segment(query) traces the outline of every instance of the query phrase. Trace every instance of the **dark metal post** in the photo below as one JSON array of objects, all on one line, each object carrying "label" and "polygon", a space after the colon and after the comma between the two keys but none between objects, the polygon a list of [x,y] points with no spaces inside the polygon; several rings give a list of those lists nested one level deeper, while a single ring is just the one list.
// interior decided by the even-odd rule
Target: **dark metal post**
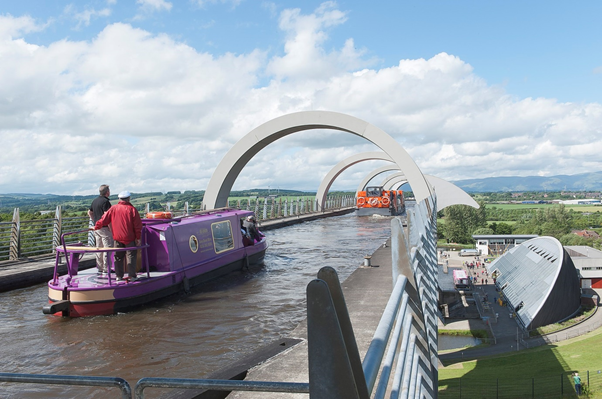
[{"label": "dark metal post", "polygon": [[461,399],[462,397],[462,383],[461,385],[462,378],[460,378],[459,381],[459,398]]},{"label": "dark metal post", "polygon": [[496,379],[496,398],[499,398],[499,379],[500,378]]},{"label": "dark metal post", "polygon": [[532,398],[535,398],[534,391],[535,390],[534,387],[534,378],[532,378]]},{"label": "dark metal post", "polygon": [[563,380],[564,376],[565,375],[561,374],[561,392],[562,396],[564,393],[563,384]]},{"label": "dark metal post", "polygon": [[316,279],[309,283],[306,290],[307,296],[308,363],[309,367],[309,378],[310,398],[315,399],[343,398],[360,399],[344,339],[339,322],[337,318],[336,311],[327,283],[322,280]]}]

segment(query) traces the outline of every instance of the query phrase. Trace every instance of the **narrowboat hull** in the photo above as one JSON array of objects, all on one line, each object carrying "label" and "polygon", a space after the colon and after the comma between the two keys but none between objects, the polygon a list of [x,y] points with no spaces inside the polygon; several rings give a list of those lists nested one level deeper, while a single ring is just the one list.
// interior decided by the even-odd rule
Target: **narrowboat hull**
[{"label": "narrowboat hull", "polygon": [[357,209],[357,216],[371,216],[375,215],[384,216],[398,216],[403,214],[403,212],[397,212],[392,208],[363,208],[361,207]]},{"label": "narrowboat hull", "polygon": [[[230,211],[211,216],[160,222],[143,220],[150,232],[146,238],[146,253],[143,257],[143,271],[137,272],[138,281],[131,281],[127,278],[122,281],[116,281],[113,273],[109,276],[98,276],[95,268],[77,272],[77,256],[70,256],[69,275],[56,277],[48,283],[49,291],[49,304],[44,307],[43,313],[73,317],[107,315],[128,311],[173,294],[183,291],[188,292],[193,287],[215,278],[262,263],[267,247],[265,236],[251,245],[244,245],[241,230],[231,225],[238,227],[239,220],[252,213],[245,211]],[[77,253],[78,247],[70,250]]]}]

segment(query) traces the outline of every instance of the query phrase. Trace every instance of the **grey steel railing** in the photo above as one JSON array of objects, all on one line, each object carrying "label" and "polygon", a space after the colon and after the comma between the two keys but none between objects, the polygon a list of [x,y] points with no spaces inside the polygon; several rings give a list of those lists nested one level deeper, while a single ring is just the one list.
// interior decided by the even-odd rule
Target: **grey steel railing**
[{"label": "grey steel railing", "polygon": [[10,255],[11,234],[13,227],[13,222],[0,222],[0,260],[5,260],[9,259]]},{"label": "grey steel railing", "polygon": [[[20,220],[19,208],[14,209],[12,222],[0,222],[0,261],[21,259],[26,257],[43,255],[55,253],[55,248],[60,245],[60,234],[83,230],[91,226],[88,216],[76,217],[63,217],[61,206],[57,206],[54,218],[29,220]],[[269,198],[271,199],[250,199],[241,207],[240,201],[230,201],[230,206],[242,209],[253,210],[258,220],[270,220],[314,213],[322,213],[326,211],[352,207],[356,202],[352,196],[328,196],[327,205],[323,210],[316,211],[316,202],[307,198],[300,198],[296,200]],[[90,245],[95,245],[93,232],[77,234],[70,238],[75,242],[81,241]],[[181,210],[171,210],[173,217],[180,217],[190,214],[187,202]],[[147,203],[145,213],[149,213],[149,205]]]},{"label": "grey steel railing", "polygon": [[98,377],[92,376],[88,377],[84,376],[58,375],[21,374],[5,373],[0,373],[0,382],[31,383],[37,384],[54,385],[85,386],[112,387],[120,388],[123,399],[131,399],[131,387],[125,380],[117,377]]}]

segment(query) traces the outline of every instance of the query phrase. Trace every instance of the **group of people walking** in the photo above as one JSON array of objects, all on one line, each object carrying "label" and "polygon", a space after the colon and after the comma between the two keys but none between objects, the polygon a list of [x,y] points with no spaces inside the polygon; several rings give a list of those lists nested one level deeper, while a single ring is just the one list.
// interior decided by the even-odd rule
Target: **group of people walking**
[{"label": "group of people walking", "polygon": [[[141,240],[142,222],[137,209],[130,203],[131,195],[129,191],[123,191],[118,194],[119,203],[114,206],[109,202],[110,190],[109,185],[101,185],[99,189],[99,196],[92,203],[88,213],[94,224],[94,232],[97,248],[128,248],[140,246]],[[115,273],[117,281],[123,280],[125,273],[124,259],[127,266],[128,276],[130,282],[137,280],[137,249],[122,251],[116,251],[114,257]],[[96,258],[99,277],[109,272],[110,264],[110,252],[97,252]]]}]

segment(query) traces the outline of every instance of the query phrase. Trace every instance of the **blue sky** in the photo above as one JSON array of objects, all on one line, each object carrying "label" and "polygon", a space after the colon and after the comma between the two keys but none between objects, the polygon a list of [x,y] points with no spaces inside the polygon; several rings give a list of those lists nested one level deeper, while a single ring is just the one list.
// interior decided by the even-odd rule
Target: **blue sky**
[{"label": "blue sky", "polygon": [[[377,66],[393,65],[401,59],[428,58],[441,52],[456,55],[473,67],[476,73],[489,83],[503,85],[509,93],[521,97],[544,97],[573,102],[600,102],[602,94],[602,2],[589,0],[576,2],[554,1],[424,1],[420,2],[394,1],[381,2],[337,1],[338,8],[347,13],[347,21],[329,32],[328,45],[337,47],[348,38],[354,38],[356,45],[365,48],[369,55],[379,59]],[[133,1],[84,1],[80,2],[29,0],[3,3],[1,12],[16,15],[29,15],[39,21],[52,21],[47,29],[27,36],[33,43],[45,45],[60,39],[90,40],[109,23],[124,22],[153,33],[166,33],[200,51],[222,54],[227,52],[244,53],[260,48],[275,54],[282,53],[283,38],[277,26],[278,13],[287,8],[299,8],[308,14],[324,2],[318,1],[291,2],[231,1],[191,1],[165,2],[171,8],[152,7]],[[111,10],[109,15],[99,14],[104,10]]]},{"label": "blue sky", "polygon": [[[0,65],[5,80],[0,79],[0,132],[8,145],[9,156],[0,161],[0,192],[90,193],[102,178],[135,191],[204,189],[213,169],[230,146],[256,126],[285,113],[317,108],[349,113],[384,129],[404,146],[424,172],[451,180],[500,175],[549,175],[601,170],[598,159],[602,95],[602,3],[597,1],[564,2],[556,1],[460,1],[384,2],[338,1],[271,2],[235,0],[192,1],[136,0],[131,1],[25,1],[0,3]],[[234,188],[264,186],[315,189],[330,167],[349,154],[374,149],[359,140],[332,133],[290,137],[251,161]],[[332,188],[355,188],[353,183],[377,165],[368,163],[344,174]],[[120,158],[135,166],[129,171],[112,164],[105,168],[99,149],[112,161]],[[49,154],[48,149],[26,143],[50,143],[51,151],[64,153],[59,160]],[[40,171],[30,175],[19,166],[33,163]],[[191,145],[197,155],[181,155]],[[266,164],[274,167],[275,172],[264,172]],[[157,142],[169,143],[157,152]]]}]

